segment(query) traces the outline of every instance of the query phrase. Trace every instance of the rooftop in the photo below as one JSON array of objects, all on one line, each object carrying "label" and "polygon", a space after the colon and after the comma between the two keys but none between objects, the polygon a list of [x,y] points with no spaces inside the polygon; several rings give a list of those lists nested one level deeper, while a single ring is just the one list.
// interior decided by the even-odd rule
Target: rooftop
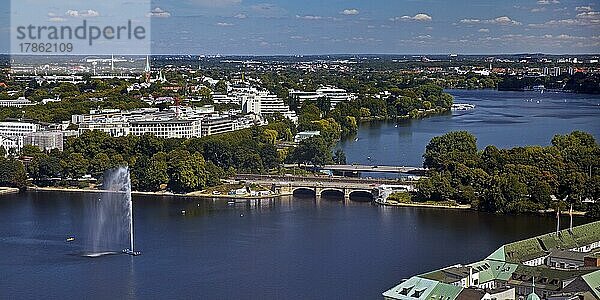
[{"label": "rooftop", "polygon": [[567,229],[562,230],[557,233],[555,232],[507,244],[503,246],[489,256],[488,258],[492,259],[503,260],[516,263],[523,262],[548,255],[552,250],[567,250],[587,245],[600,240],[600,221],[594,222],[575,227],[571,230]]}]

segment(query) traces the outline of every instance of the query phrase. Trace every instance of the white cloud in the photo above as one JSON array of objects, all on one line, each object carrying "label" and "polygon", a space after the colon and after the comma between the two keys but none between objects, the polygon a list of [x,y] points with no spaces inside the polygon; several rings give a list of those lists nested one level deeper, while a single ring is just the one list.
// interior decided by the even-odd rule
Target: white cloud
[{"label": "white cloud", "polygon": [[238,13],[240,14],[237,14],[233,17],[239,19],[243,19],[247,18],[247,15],[243,13]]},{"label": "white cloud", "polygon": [[97,17],[101,15],[97,11],[90,9],[86,10],[79,11],[75,10],[66,10],[68,11],[64,14],[67,16],[72,17],[83,17],[81,18],[90,17]]},{"label": "white cloud", "polygon": [[600,12],[592,11],[588,11],[586,12],[582,12],[576,15],[577,18],[585,19],[598,20],[600,19]]},{"label": "white cloud", "polygon": [[537,3],[541,5],[555,4],[559,4],[561,2],[558,0],[538,0]]},{"label": "white cloud", "polygon": [[225,27],[233,26],[235,24],[224,22],[219,22],[214,25]]},{"label": "white cloud", "polygon": [[410,16],[404,15],[406,16],[396,17],[390,18],[391,21],[417,21],[424,22],[431,21],[432,19],[432,17],[427,14],[421,13],[419,13],[414,16]]},{"label": "white cloud", "polygon": [[584,11],[586,12],[581,12],[577,14],[575,18],[555,20],[551,20],[544,23],[538,24],[530,24],[527,26],[534,28],[556,27],[559,26],[600,26],[600,12],[594,11]]},{"label": "white cloud", "polygon": [[478,32],[485,33],[491,32],[490,31],[490,30],[486,28],[482,28],[478,30]]},{"label": "white cloud", "polygon": [[540,8],[535,8],[531,9],[531,13],[532,11],[533,13],[546,11],[546,7],[538,7]]},{"label": "white cloud", "polygon": [[296,18],[306,20],[320,20],[324,18],[322,16],[310,15],[303,15],[305,16],[296,15]]},{"label": "white cloud", "polygon": [[346,9],[342,11],[341,10],[340,14],[347,15],[357,15],[359,14],[359,10],[355,9]]},{"label": "white cloud", "polygon": [[502,16],[494,19],[488,20],[486,20],[486,24],[487,23],[502,25],[520,25],[523,23],[513,20],[506,16]]},{"label": "white cloud", "polygon": [[591,11],[593,10],[591,6],[579,6],[574,10],[581,12],[586,12]]},{"label": "white cloud", "polygon": [[160,8],[161,7],[156,7],[147,14],[147,17],[154,17],[163,18],[167,18],[171,16],[171,13]]},{"label": "white cloud", "polygon": [[459,21],[460,23],[467,24],[474,24],[479,23],[482,21],[478,19],[463,19]]},{"label": "white cloud", "polygon": [[460,23],[465,24],[477,24],[482,23],[486,24],[507,25],[520,25],[523,23],[514,20],[506,16],[502,16],[492,19],[485,20],[475,19],[463,19],[459,21]]}]

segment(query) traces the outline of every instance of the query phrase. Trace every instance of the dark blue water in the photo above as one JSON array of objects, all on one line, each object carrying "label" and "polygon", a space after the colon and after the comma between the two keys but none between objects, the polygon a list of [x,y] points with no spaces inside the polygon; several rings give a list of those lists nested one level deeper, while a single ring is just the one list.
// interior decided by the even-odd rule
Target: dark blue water
[{"label": "dark blue water", "polygon": [[422,155],[428,142],[434,137],[454,130],[465,130],[474,134],[478,139],[478,146],[482,148],[492,144],[502,148],[530,145],[550,145],[553,135],[570,133],[574,130],[581,130],[591,133],[598,139],[600,138],[600,96],[565,93],[537,92],[500,92],[493,90],[448,90],[455,98],[455,103],[468,103],[477,105],[475,110],[454,112],[450,114],[422,119],[398,122],[378,122],[361,124],[357,142],[353,137],[341,142],[339,146],[346,152],[348,162],[381,165],[399,165],[418,166],[422,165]]},{"label": "dark blue water", "polygon": [[[90,258],[80,256],[85,238],[86,203],[97,200],[98,195],[91,193],[28,192],[24,194],[0,196],[0,299],[59,299],[66,298],[83,299],[190,299],[321,299],[326,298],[379,299],[381,293],[406,277],[456,263],[473,261],[485,257],[503,243],[553,230],[555,224],[552,218],[525,216],[498,216],[475,212],[409,208],[387,208],[364,203],[343,204],[338,202],[297,198],[263,202],[257,206],[238,205],[229,207],[225,201],[198,200],[179,198],[140,196],[134,197],[136,249],[143,251],[143,255],[136,257],[119,255]],[[76,236],[75,242],[65,242],[67,236]]]}]

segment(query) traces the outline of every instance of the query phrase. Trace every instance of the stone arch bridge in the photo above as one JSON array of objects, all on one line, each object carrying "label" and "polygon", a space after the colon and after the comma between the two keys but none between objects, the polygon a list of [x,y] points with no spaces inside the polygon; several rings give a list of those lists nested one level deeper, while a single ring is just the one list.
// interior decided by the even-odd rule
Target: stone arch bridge
[{"label": "stone arch bridge", "polygon": [[[287,194],[291,195],[300,192],[306,192],[313,193],[318,200],[328,193],[342,195],[345,203],[359,195],[367,196],[374,200],[380,193],[379,186],[386,185],[399,184],[398,180],[380,179],[368,179],[339,177],[293,176],[250,175],[237,175],[235,179],[271,187],[272,191],[279,194]],[[404,181],[408,191],[413,182]]]}]

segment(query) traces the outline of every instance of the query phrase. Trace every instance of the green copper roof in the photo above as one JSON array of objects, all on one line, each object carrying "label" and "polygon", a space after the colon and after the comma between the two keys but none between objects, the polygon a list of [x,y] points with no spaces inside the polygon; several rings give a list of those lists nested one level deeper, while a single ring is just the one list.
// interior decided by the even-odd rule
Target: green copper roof
[{"label": "green copper roof", "polygon": [[507,244],[497,250],[487,258],[492,259],[510,262],[519,263],[547,255],[551,250],[566,250],[588,245],[592,243],[600,240],[600,221],[590,223],[575,227],[571,230],[565,229],[558,232],[554,232],[531,238]]},{"label": "green copper roof", "polygon": [[484,261],[477,262],[469,265],[472,269],[471,270],[473,274],[475,273],[479,273],[479,283],[481,284],[494,280],[494,274],[490,265],[488,261],[484,259]]},{"label": "green copper roof", "polygon": [[582,276],[583,280],[588,284],[593,292],[596,296],[596,297],[600,298],[600,271],[596,271]]},{"label": "green copper roof", "polygon": [[424,300],[429,296],[431,292],[438,284],[438,282],[433,280],[418,277],[414,276],[389,290],[383,293],[383,296],[388,298],[395,299],[409,299],[413,300],[420,299]]},{"label": "green copper roof", "polygon": [[438,283],[435,287],[427,297],[426,299],[431,300],[441,300],[439,299],[448,300],[454,300],[463,289],[461,286],[457,286],[443,283]]},{"label": "green copper roof", "polygon": [[518,266],[519,265],[500,261],[491,260],[488,260],[489,265],[490,264],[494,279],[505,281],[508,281],[516,270]]},{"label": "green copper roof", "polygon": [[487,259],[489,259],[501,261],[506,261],[505,252],[504,246],[501,246],[501,247],[487,257]]},{"label": "green copper roof", "polygon": [[540,298],[537,294],[533,293],[532,293],[527,296],[527,300],[540,300]]}]

